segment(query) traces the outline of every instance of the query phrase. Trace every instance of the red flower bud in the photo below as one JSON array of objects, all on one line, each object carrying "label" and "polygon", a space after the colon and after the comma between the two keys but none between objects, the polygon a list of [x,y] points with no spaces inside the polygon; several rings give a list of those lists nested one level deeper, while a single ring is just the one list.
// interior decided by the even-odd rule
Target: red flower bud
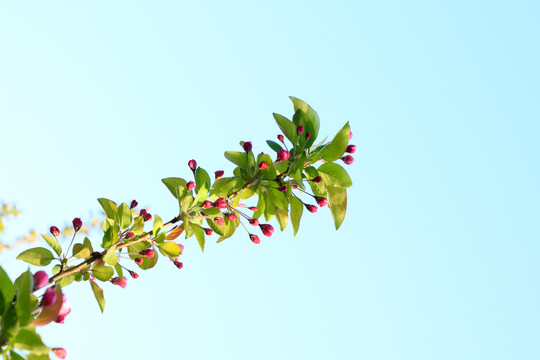
[{"label": "red flower bud", "polygon": [[136,200],[132,200],[131,204],[130,205],[130,209],[135,209],[133,208],[137,207],[138,203]]},{"label": "red flower bud", "polygon": [[249,209],[250,210],[254,212],[258,210],[258,208],[253,206],[250,206]]},{"label": "red flower bud", "polygon": [[208,200],[205,200],[201,205],[202,208],[207,209],[211,208],[212,206],[212,202]]},{"label": "red flower bud", "polygon": [[188,165],[190,169],[194,172],[195,172],[197,167],[197,163],[196,161],[192,159],[193,160],[188,161]]},{"label": "red flower bud", "polygon": [[268,168],[268,164],[264,161],[261,161],[258,166],[260,170],[263,170]]},{"label": "red flower bud", "polygon": [[216,180],[222,177],[223,177],[224,173],[224,171],[222,170],[217,170],[219,171],[215,171],[215,178]]},{"label": "red flower bud", "polygon": [[356,145],[348,145],[346,149],[347,154],[348,153],[352,153],[351,154],[355,153],[356,149]]},{"label": "red flower bud", "polygon": [[188,191],[192,191],[190,190],[194,189],[195,185],[196,184],[192,181],[189,181],[186,186]]},{"label": "red flower bud", "polygon": [[307,141],[308,140],[311,138],[311,133],[307,132],[309,133],[306,133],[305,137]]},{"label": "red flower bud", "polygon": [[301,135],[304,131],[304,126],[300,125],[298,125],[296,131],[297,129],[297,135]]},{"label": "red flower bud", "polygon": [[284,141],[284,136],[280,134],[281,135],[277,135],[278,140],[282,142]]},{"label": "red flower bud", "polygon": [[320,183],[322,180],[323,179],[319,176],[316,176],[316,177],[312,179],[312,182],[316,183]]},{"label": "red flower bud", "polygon": [[328,201],[326,198],[322,197],[315,197],[317,204],[321,207],[322,207],[327,205]]},{"label": "red flower bud", "polygon": [[183,267],[183,263],[175,260],[173,262],[175,266],[179,269],[182,269]]},{"label": "red flower bud", "polygon": [[249,153],[252,149],[252,143],[250,142],[246,142],[243,144],[243,148],[246,153]]},{"label": "red flower bud", "polygon": [[80,218],[74,218],[72,222],[75,232],[79,231],[82,226],[82,222]]},{"label": "red flower bud", "polygon": [[254,226],[258,226],[259,224],[259,223],[258,219],[254,218],[253,219],[249,219],[249,223]]},{"label": "red flower bud", "polygon": [[140,257],[138,257],[134,259],[134,262],[139,265],[141,265],[143,263],[143,259]]},{"label": "red flower bud", "polygon": [[61,359],[65,359],[67,355],[67,351],[63,348],[52,348],[52,351],[55,355],[56,356]]},{"label": "red flower bud", "polygon": [[125,288],[127,284],[127,278],[123,276],[121,280],[119,277],[115,277],[111,279],[110,280],[110,281],[112,284],[122,286],[120,287]]},{"label": "red flower bud", "polygon": [[317,211],[317,207],[313,205],[305,204],[305,206],[309,212],[314,213]]},{"label": "red flower bud", "polygon": [[203,228],[203,231],[204,229],[206,235],[209,236],[213,234],[213,230],[208,228]]},{"label": "red flower bud", "polygon": [[33,276],[34,282],[34,286],[33,290],[35,291],[47,285],[49,278],[49,277],[45,271],[37,271]]},{"label": "red flower bud", "polygon": [[218,198],[213,204],[214,207],[217,208],[222,209],[227,208],[227,204],[225,199],[221,197],[222,198]]},{"label": "red flower bud", "polygon": [[215,219],[214,217],[214,221],[219,225],[224,225],[225,223],[225,222],[224,218],[220,217],[216,217]]},{"label": "red flower bud", "polygon": [[132,278],[137,279],[139,276],[136,272],[129,270],[129,272]]},{"label": "red flower bud", "polygon": [[145,249],[139,252],[139,254],[145,257],[150,258],[154,257],[154,250],[149,248],[147,249]]},{"label": "red flower bud", "polygon": [[53,285],[46,289],[41,302],[43,307],[48,307],[52,305],[56,302],[57,298],[57,295],[55,291],[56,285]]},{"label": "red flower bud", "polygon": [[287,188],[285,185],[282,185],[277,189],[281,192],[286,193],[288,189]]},{"label": "red flower bud", "polygon": [[55,226],[51,226],[50,229],[51,234],[56,238],[59,236],[60,232],[59,228]]},{"label": "red flower bud", "polygon": [[253,234],[250,234],[250,240],[255,244],[260,244],[260,240],[258,236]]},{"label": "red flower bud", "polygon": [[152,219],[152,215],[149,213],[148,213],[146,209],[141,209],[140,211],[140,215],[144,218],[143,219],[145,222],[150,220]]},{"label": "red flower bud", "polygon": [[347,156],[343,156],[341,159],[345,164],[349,165],[353,163],[354,162],[354,158],[350,155],[345,155]]},{"label": "red flower bud", "polygon": [[236,215],[231,213],[232,214],[228,214],[226,215],[228,220],[231,222],[235,221],[236,219]]},{"label": "red flower bud", "polygon": [[283,150],[279,150],[277,154],[277,161],[285,161],[290,157],[290,153],[286,150],[282,149]]},{"label": "red flower bud", "polygon": [[264,235],[270,237],[273,233],[274,232],[274,228],[269,224],[260,224],[259,226]]},{"label": "red flower bud", "polygon": [[131,239],[135,237],[135,234],[132,232],[128,232],[130,233],[127,233],[126,237],[127,239]]}]

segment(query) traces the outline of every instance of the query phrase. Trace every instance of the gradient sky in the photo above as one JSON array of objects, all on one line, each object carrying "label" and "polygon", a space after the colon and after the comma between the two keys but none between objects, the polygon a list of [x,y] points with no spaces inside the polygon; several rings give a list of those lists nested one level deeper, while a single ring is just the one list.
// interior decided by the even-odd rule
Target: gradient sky
[{"label": "gradient sky", "polygon": [[[1,141],[0,200],[18,203],[25,214],[9,223],[3,238],[15,237],[32,228],[42,232],[80,216],[84,221],[100,210],[96,198],[106,197],[119,202],[135,200],[164,218],[174,217],[177,205],[159,179],[171,176],[188,177],[187,160],[194,158],[208,171],[233,169],[223,156],[225,150],[239,150],[239,140],[252,140],[255,151],[269,151],[264,142],[279,134],[271,112],[292,116],[289,94],[307,101],[321,116],[321,135],[332,135],[349,120],[357,147],[354,164],[348,167],[354,184],[349,193],[348,215],[339,231],[335,231],[328,209],[305,215],[296,238],[289,228],[254,246],[242,232],[220,244],[209,243],[203,255],[193,238],[185,241],[184,268],[180,271],[165,260],[136,280],[129,279],[127,289],[105,284],[106,310],[102,316],[87,283],[71,285],[65,289],[73,310],[63,325],[49,325],[41,330],[47,345],[66,347],[70,359],[159,358],[206,359],[363,359],[375,360],[540,359],[540,312],[539,308],[540,122],[540,7],[537,1],[226,1],[185,2],[181,1],[3,2],[0,6],[0,137]],[[2,252],[0,261],[13,278],[27,266]]]}]

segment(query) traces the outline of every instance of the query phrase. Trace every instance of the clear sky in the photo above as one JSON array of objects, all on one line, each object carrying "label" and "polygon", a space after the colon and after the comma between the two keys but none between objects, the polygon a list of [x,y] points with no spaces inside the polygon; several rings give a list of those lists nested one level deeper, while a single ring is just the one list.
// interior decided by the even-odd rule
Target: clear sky
[{"label": "clear sky", "polygon": [[[222,155],[225,150],[237,150],[239,140],[252,140],[255,151],[269,151],[264,142],[279,134],[271,112],[292,116],[289,94],[307,101],[320,114],[322,135],[332,135],[349,120],[357,147],[354,164],[348,167],[354,184],[350,190],[348,214],[341,229],[335,232],[328,208],[305,217],[295,238],[290,228],[254,246],[242,232],[220,244],[209,243],[203,255],[193,238],[185,241],[184,268],[179,271],[166,260],[123,288],[105,284],[106,310],[102,316],[87,283],[70,285],[66,291],[73,310],[63,325],[52,324],[42,330],[48,345],[67,347],[70,359],[327,359],[412,360],[453,359],[540,359],[539,261],[540,239],[540,88],[540,7],[537,1],[490,1],[153,1],[3,2],[0,6],[0,137],[1,141],[0,200],[19,203],[24,215],[8,223],[7,237],[22,234],[31,227],[41,232],[80,216],[84,221],[100,210],[96,198],[105,196],[118,202],[135,200],[166,218],[174,217],[176,203],[159,180],[167,176],[188,177],[187,160],[194,158],[207,170],[233,170]],[[0,261],[13,277],[26,267],[3,253]]]}]

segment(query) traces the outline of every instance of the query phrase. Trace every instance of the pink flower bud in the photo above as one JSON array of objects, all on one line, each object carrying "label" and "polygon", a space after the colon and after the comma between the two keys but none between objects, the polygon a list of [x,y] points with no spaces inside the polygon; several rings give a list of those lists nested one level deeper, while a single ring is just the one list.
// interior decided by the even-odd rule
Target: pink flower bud
[{"label": "pink flower bud", "polygon": [[227,204],[225,199],[221,197],[222,198],[218,198],[213,204],[214,207],[217,208],[222,209],[227,208]]},{"label": "pink flower bud", "polygon": [[304,131],[304,126],[300,125],[298,126],[297,127],[297,135],[301,135]]},{"label": "pink flower bud", "polygon": [[133,208],[137,207],[138,203],[136,200],[132,200],[131,204],[130,205],[130,209],[135,209]]},{"label": "pink flower bud", "polygon": [[246,142],[243,144],[243,148],[246,153],[249,153],[252,149],[252,143],[250,142]]},{"label": "pink flower bud", "polygon": [[132,278],[136,279],[140,276],[135,272],[130,270],[129,273],[130,274]]},{"label": "pink flower bud", "polygon": [[189,181],[186,186],[188,191],[192,191],[190,190],[194,189],[195,185],[196,184],[192,181]]},{"label": "pink flower bud", "polygon": [[215,171],[215,178],[216,180],[222,177],[223,177],[224,173],[224,171],[222,170],[217,170],[219,171]]},{"label": "pink flower bud", "polygon": [[224,225],[225,223],[225,222],[224,218],[220,217],[216,217],[215,219],[214,217],[214,221],[219,225]]},{"label": "pink flower bud", "polygon": [[305,204],[306,209],[310,212],[313,213],[315,213],[317,211],[317,207],[313,205]]},{"label": "pink flower bud", "polygon": [[319,176],[316,176],[316,177],[312,179],[312,182],[316,183],[320,183],[322,180],[323,179]]},{"label": "pink flower bud", "polygon": [[213,234],[213,230],[208,228],[204,228],[205,233],[208,237],[209,236]]},{"label": "pink flower bud", "polygon": [[290,158],[290,154],[287,150],[281,149],[283,150],[279,150],[277,154],[277,161],[285,161]]},{"label": "pink flower bud", "polygon": [[141,265],[143,263],[143,259],[140,257],[138,257],[134,259],[134,262],[139,265]]},{"label": "pink flower bud", "polygon": [[208,209],[212,207],[212,202],[208,200],[205,200],[200,206],[205,209]]},{"label": "pink flower bud", "polygon": [[177,244],[180,249],[181,253],[182,255],[184,251],[184,245],[181,244]]},{"label": "pink flower bud", "polygon": [[351,130],[350,132],[349,139],[350,141],[353,137],[353,134]]},{"label": "pink flower bud", "polygon": [[124,275],[121,280],[119,277],[115,277],[110,280],[112,284],[117,285],[123,288],[125,288],[127,285],[127,279]]},{"label": "pink flower bud", "polygon": [[260,224],[259,226],[261,230],[264,235],[269,237],[273,234],[274,230],[274,228],[269,224]]},{"label": "pink flower bud", "polygon": [[150,258],[154,257],[154,250],[149,248],[147,249],[145,249],[139,252],[139,254],[145,257]]},{"label": "pink flower bud", "polygon": [[82,226],[82,222],[80,218],[74,218],[72,222],[75,232],[78,232]]},{"label": "pink flower bud", "polygon": [[49,277],[45,271],[37,271],[33,276],[34,282],[34,286],[33,291],[35,291],[47,285],[49,278]]},{"label": "pink flower bud", "polygon": [[281,135],[277,135],[278,140],[282,142],[284,141],[284,136],[280,134]]},{"label": "pink flower bud", "polygon": [[311,137],[312,136],[310,132],[307,132],[305,136],[306,140],[309,140]]},{"label": "pink flower bud", "polygon": [[197,167],[197,163],[196,161],[192,159],[193,160],[188,161],[188,165],[190,169],[194,172],[195,172]]},{"label": "pink flower bud", "polygon": [[61,359],[65,359],[67,355],[67,351],[63,348],[52,348],[52,351],[55,355],[56,356]]},{"label": "pink flower bud", "polygon": [[343,156],[341,159],[345,164],[349,165],[353,163],[354,162],[354,158],[350,155],[345,155],[347,156]]},{"label": "pink flower bud", "polygon": [[260,244],[260,240],[258,236],[253,234],[250,234],[250,240],[255,244]]},{"label": "pink flower bud", "polygon": [[56,239],[59,236],[60,232],[59,228],[55,226],[51,226],[50,228],[50,232]]},{"label": "pink flower bud", "polygon": [[132,232],[128,232],[126,236],[127,239],[133,239],[135,236],[136,235]]},{"label": "pink flower bud", "polygon": [[266,169],[268,168],[268,164],[264,161],[261,161],[258,165],[259,169],[262,170]]},{"label": "pink flower bud", "polygon": [[174,262],[173,260],[174,265],[179,269],[182,269],[183,267],[183,263],[175,260]]},{"label": "pink flower bud", "polygon": [[321,207],[323,207],[327,205],[328,201],[326,198],[322,197],[315,197],[317,204]]},{"label": "pink flower bud", "polygon": [[352,153],[351,154],[355,153],[356,149],[356,145],[348,145],[346,149],[347,154],[348,153]]},{"label": "pink flower bud", "polygon": [[42,306],[44,307],[48,307],[52,305],[56,302],[57,298],[57,295],[55,291],[56,286],[54,285],[53,285],[46,289],[46,290],[42,298]]},{"label": "pink flower bud", "polygon": [[62,323],[63,325],[65,317],[71,312],[71,308],[68,302],[67,301],[65,294],[63,294],[63,302],[58,314],[57,318],[54,321],[57,323]]},{"label": "pink flower bud", "polygon": [[254,212],[258,210],[258,208],[254,206],[250,206],[249,209],[250,210]]},{"label": "pink flower bud", "polygon": [[226,215],[228,220],[231,222],[235,221],[237,217],[235,216],[237,215],[230,213],[232,214],[228,214]]},{"label": "pink flower bud", "polygon": [[277,189],[281,192],[286,193],[288,189],[287,188],[285,185],[282,185]]},{"label": "pink flower bud", "polygon": [[251,218],[253,219],[249,219],[249,223],[254,226],[258,226],[259,224],[259,220],[255,218]]}]

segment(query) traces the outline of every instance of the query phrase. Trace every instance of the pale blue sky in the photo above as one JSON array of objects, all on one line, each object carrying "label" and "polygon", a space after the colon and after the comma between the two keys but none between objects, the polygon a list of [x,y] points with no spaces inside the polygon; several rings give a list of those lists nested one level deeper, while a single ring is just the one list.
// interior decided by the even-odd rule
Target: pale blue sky
[{"label": "pale blue sky", "polygon": [[[159,358],[205,359],[491,359],[540,359],[539,225],[540,49],[539,4],[534,1],[317,1],[229,2],[131,1],[51,2],[23,1],[0,4],[0,115],[2,151],[0,199],[19,203],[25,216],[10,223],[9,237],[33,227],[40,232],[99,210],[97,197],[107,197],[119,202],[134,199],[166,218],[174,217],[176,203],[159,180],[167,176],[188,177],[187,161],[194,157],[206,170],[232,170],[222,151],[238,149],[239,140],[251,140],[256,151],[267,151],[264,141],[278,135],[271,113],[293,114],[289,94],[307,101],[321,115],[321,135],[332,135],[349,120],[357,149],[350,171],[354,184],[350,190],[348,215],[341,229],[336,232],[328,210],[304,217],[298,237],[289,229],[253,246],[242,233],[220,244],[210,243],[202,255],[193,238],[185,242],[184,269],[179,271],[166,260],[124,288],[104,285],[108,308],[102,316],[87,284],[70,285],[66,291],[73,308],[64,325],[52,325],[42,330],[48,345],[66,347],[70,359]],[[3,254],[1,262],[13,276],[26,267]]]}]

